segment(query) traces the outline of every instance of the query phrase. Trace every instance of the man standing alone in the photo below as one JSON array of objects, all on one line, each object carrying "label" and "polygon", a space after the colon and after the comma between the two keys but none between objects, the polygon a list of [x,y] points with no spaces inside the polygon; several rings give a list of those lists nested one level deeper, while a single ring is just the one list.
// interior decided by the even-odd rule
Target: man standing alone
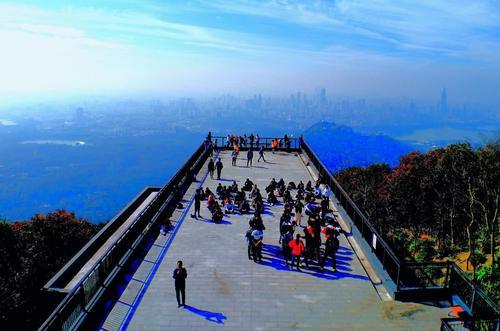
[{"label": "man standing alone", "polygon": [[[253,151],[252,148],[250,148],[247,153],[247,168],[249,165],[252,166],[253,155]],[[253,141],[250,143],[253,144]]]},{"label": "man standing alone", "polygon": [[201,217],[200,211],[201,207],[202,193],[200,188],[199,187],[196,191],[194,198],[195,205],[194,216],[195,218],[200,217]]},{"label": "man standing alone", "polygon": [[221,174],[222,168],[223,170],[223,165],[221,160],[220,157],[216,163],[217,175],[217,179],[220,180]]},{"label": "man standing alone", "polygon": [[[185,268],[184,269],[182,260],[177,262],[177,267],[173,272],[173,277],[175,280],[175,284],[176,298],[178,303],[178,307],[185,306],[185,280],[187,277],[187,272]],[[180,295],[182,295],[182,305],[180,299]]]}]

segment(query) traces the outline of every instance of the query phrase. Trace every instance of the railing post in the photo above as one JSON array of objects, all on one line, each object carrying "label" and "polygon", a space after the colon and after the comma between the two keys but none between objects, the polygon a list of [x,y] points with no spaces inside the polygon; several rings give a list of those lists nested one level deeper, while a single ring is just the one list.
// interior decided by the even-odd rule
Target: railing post
[{"label": "railing post", "polygon": [[397,279],[396,283],[397,287],[397,290],[400,290],[400,276],[401,268],[401,264],[398,265]]}]

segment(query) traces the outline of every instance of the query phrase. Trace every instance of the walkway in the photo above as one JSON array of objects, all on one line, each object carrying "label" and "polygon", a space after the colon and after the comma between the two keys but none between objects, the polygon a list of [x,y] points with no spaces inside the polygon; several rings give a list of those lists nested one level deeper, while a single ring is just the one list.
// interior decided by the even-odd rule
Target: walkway
[{"label": "walkway", "polygon": [[[215,224],[208,220],[210,212],[202,205],[202,219],[197,220],[190,217],[194,206],[189,205],[194,189],[200,185],[209,186],[214,192],[218,181],[208,177],[201,183],[194,183],[184,198],[189,210],[177,210],[174,216],[176,228],[168,237],[160,235],[137,270],[103,326],[107,330],[127,329],[132,330],[285,330],[293,329],[326,330],[437,330],[444,310],[429,306],[381,301],[367,275],[345,237],[341,237],[337,272],[302,269],[302,272],[292,271],[286,266],[280,254],[278,225],[283,206],[268,206],[264,218],[266,229],[264,236],[265,247],[263,264],[257,264],[247,259],[245,235],[250,215],[227,215],[221,224]],[[232,167],[229,158],[229,152],[222,152],[224,167],[222,183],[228,185],[235,179],[241,187],[247,176],[263,190],[271,178],[283,178],[286,182],[312,179],[298,156],[284,153],[266,154],[267,162],[254,163],[254,167],[248,169],[240,159],[237,167]],[[188,271],[187,288],[187,308],[177,308],[173,286],[172,272],[178,260],[183,260]],[[206,165],[197,178],[206,178]]]}]

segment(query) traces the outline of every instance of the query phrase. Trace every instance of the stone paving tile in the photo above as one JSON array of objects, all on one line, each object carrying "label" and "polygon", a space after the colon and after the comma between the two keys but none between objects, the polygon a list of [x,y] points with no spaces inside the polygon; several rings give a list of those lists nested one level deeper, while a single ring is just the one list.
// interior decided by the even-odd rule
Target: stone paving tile
[{"label": "stone paving tile", "polygon": [[[247,258],[244,234],[248,226],[249,215],[227,215],[222,224],[215,224],[208,220],[210,214],[203,204],[201,213],[204,219],[191,218],[194,209],[191,205],[171,244],[134,313],[128,326],[129,330],[354,330],[412,330],[417,326],[421,330],[436,330],[439,326],[439,319],[443,314],[442,310],[428,306],[391,302],[391,306],[381,302],[359,261],[344,237],[340,240],[342,248],[338,255],[338,273],[327,270],[323,273],[303,268],[302,272],[292,271],[284,263],[279,252],[279,220],[283,206],[269,206],[263,218],[267,229],[264,235],[265,250],[263,264],[257,264]],[[241,186],[248,177],[263,190],[272,177],[296,181],[301,179],[305,182],[311,178],[304,165],[296,155],[283,153],[266,154],[267,162],[254,163],[254,168],[231,167],[228,152],[223,152],[222,156],[225,167],[222,174],[223,180],[219,181],[208,178],[203,183],[193,183],[184,199],[184,207],[189,206],[189,198],[199,185],[208,186],[214,191],[217,184],[230,185],[233,179]],[[188,308],[177,308],[171,274],[178,259],[184,261],[188,274],[186,293]],[[169,237],[158,236],[157,243],[163,247]],[[184,209],[175,211],[175,218],[182,217]],[[206,171],[206,164],[198,178],[202,178]]]}]

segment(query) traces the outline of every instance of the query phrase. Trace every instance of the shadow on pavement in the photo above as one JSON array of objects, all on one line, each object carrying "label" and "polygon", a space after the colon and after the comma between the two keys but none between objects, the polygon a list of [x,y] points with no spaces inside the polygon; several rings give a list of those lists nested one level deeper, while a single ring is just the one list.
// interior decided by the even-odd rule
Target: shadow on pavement
[{"label": "shadow on pavement", "polygon": [[186,305],[185,304],[184,309],[189,311],[197,315],[204,317],[207,321],[219,324],[224,324],[224,321],[227,320],[227,317],[221,313],[213,312],[199,309],[192,306]]}]

